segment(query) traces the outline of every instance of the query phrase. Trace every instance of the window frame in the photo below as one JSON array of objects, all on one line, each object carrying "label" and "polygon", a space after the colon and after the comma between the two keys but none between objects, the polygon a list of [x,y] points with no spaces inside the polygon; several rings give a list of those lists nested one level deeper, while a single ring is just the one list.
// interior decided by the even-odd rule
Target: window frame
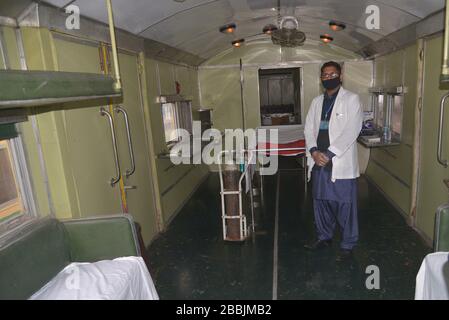
[{"label": "window frame", "polygon": [[[192,101],[188,99],[182,99],[174,101],[167,101],[161,102],[161,108],[162,122],[164,133],[164,141],[166,146],[169,150],[180,141],[180,137],[178,136],[174,139],[167,141],[167,133],[165,125],[164,110],[163,112],[164,105],[169,104],[173,104],[174,122],[175,130],[182,129],[186,129],[189,133],[191,137],[192,133],[193,123],[192,104]],[[181,108],[185,108],[184,104],[187,104],[188,110],[186,114],[187,115],[186,119],[183,119],[183,115],[181,109]]]},{"label": "window frame", "polygon": [[15,179],[16,186],[18,190],[20,202],[23,209],[20,213],[11,215],[0,222],[0,239],[2,239],[13,232],[18,228],[39,218],[37,207],[33,190],[31,176],[28,167],[28,163],[24,146],[19,130],[17,137],[3,140],[1,141],[6,141],[9,145],[10,158]]}]

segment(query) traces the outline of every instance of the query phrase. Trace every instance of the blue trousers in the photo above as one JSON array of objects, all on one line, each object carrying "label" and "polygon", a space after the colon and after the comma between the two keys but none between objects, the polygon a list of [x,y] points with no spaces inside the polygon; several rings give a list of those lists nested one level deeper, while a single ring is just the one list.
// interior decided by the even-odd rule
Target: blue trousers
[{"label": "blue trousers", "polygon": [[342,236],[341,248],[351,250],[356,244],[358,240],[358,226],[357,203],[357,186],[356,179],[338,180],[334,183],[331,180],[331,171],[324,168],[314,168],[313,173],[313,198],[315,223],[319,240],[329,240],[333,238],[337,222],[340,228]]},{"label": "blue trousers", "polygon": [[355,203],[346,203],[329,200],[320,200],[314,199],[314,208],[315,222],[319,240],[329,240],[333,238],[337,222],[342,234],[341,248],[351,250],[357,244],[358,238],[357,206]]}]

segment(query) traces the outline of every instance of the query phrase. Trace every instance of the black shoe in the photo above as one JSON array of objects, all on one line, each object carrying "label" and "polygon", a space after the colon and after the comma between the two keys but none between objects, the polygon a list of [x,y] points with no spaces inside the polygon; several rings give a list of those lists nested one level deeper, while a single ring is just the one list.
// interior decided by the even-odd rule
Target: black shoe
[{"label": "black shoe", "polygon": [[318,250],[330,247],[332,243],[332,240],[317,240],[317,241],[310,244],[308,244],[304,245],[305,248],[309,250]]},{"label": "black shoe", "polygon": [[336,260],[337,262],[341,262],[349,260],[351,257],[352,259],[352,250],[348,249],[340,249],[339,253],[337,255]]}]

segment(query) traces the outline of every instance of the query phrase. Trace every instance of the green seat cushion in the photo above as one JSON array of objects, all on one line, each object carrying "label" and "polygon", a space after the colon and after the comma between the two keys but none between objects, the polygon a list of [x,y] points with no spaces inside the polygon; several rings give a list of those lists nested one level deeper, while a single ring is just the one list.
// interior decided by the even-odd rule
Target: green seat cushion
[{"label": "green seat cushion", "polygon": [[449,251],[449,203],[441,206],[437,209],[436,222],[435,230],[436,234],[435,235],[435,251]]},{"label": "green seat cushion", "polygon": [[139,249],[137,245],[134,223],[131,219],[124,215],[123,216],[105,217],[98,217],[93,219],[71,220],[64,221],[70,244],[70,253],[72,261],[77,262],[95,262],[101,260],[109,260],[126,256],[136,256],[140,255]]},{"label": "green seat cushion", "polygon": [[0,299],[27,299],[55,276],[66,266],[70,263],[70,259],[67,240],[66,232],[63,224],[55,219],[45,219],[35,223],[31,226],[25,227],[17,234],[17,238],[8,244],[4,248],[0,248]]}]

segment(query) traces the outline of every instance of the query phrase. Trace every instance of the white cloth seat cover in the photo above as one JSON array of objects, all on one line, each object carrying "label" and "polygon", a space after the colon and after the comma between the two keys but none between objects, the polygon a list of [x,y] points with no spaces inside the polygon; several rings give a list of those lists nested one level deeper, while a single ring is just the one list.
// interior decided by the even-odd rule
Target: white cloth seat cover
[{"label": "white cloth seat cover", "polygon": [[30,297],[31,300],[158,300],[159,298],[150,274],[142,258],[140,257],[124,257],[111,260],[105,260],[93,263],[72,263],[61,271],[48,283],[37,292]]},{"label": "white cloth seat cover", "polygon": [[416,278],[415,299],[418,300],[449,300],[449,252],[438,252],[427,255],[423,261]]}]

